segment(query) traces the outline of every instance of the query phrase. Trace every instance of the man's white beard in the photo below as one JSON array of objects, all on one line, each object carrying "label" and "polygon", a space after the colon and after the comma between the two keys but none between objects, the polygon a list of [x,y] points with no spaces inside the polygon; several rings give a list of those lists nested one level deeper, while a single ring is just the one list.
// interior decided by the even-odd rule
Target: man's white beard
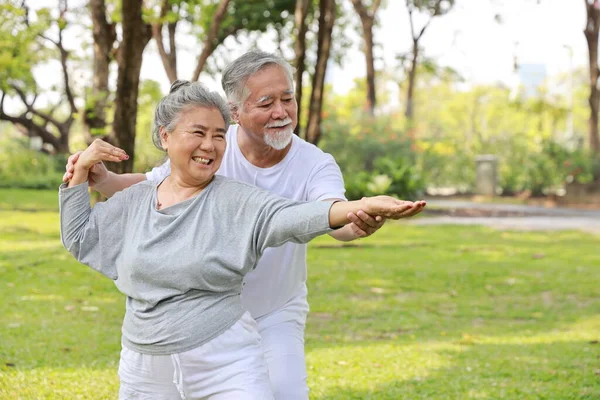
[{"label": "man's white beard", "polygon": [[[274,134],[270,134],[265,132],[264,136],[264,140],[267,145],[277,150],[281,150],[288,146],[291,141],[293,137],[293,128],[290,128],[280,131]],[[273,128],[278,126],[282,126],[293,123],[289,117],[283,121],[279,124],[271,124],[266,127],[268,128]]]},{"label": "man's white beard", "polygon": [[264,138],[265,143],[271,147],[277,150],[281,150],[285,148],[291,142],[293,135],[293,129],[290,128],[285,130],[277,132],[276,134],[271,134],[265,133]]}]

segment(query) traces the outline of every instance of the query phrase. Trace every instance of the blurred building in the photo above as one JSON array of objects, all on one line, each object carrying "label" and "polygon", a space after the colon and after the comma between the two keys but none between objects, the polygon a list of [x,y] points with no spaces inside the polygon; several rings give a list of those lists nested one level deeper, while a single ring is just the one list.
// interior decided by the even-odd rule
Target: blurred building
[{"label": "blurred building", "polygon": [[547,78],[547,68],[545,64],[519,64],[515,61],[513,76],[511,80],[511,85],[512,97],[515,97],[519,95],[524,99],[536,96],[538,94],[538,90]]}]

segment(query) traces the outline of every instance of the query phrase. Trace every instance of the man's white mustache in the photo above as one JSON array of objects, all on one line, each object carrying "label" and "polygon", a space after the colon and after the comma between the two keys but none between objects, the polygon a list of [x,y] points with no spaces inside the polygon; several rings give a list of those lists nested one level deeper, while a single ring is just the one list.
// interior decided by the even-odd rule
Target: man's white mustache
[{"label": "man's white mustache", "polygon": [[288,117],[282,121],[277,121],[266,125],[266,128],[272,128],[281,127],[292,123],[292,122],[291,118]]}]

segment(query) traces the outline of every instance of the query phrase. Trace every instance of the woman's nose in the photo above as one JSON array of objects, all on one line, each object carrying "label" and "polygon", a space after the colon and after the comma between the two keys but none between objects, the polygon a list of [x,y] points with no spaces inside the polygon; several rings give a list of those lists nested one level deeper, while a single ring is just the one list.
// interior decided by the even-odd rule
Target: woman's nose
[{"label": "woman's nose", "polygon": [[200,144],[200,148],[205,151],[213,151],[214,149],[214,143],[212,137],[208,136],[207,136],[203,138]]}]

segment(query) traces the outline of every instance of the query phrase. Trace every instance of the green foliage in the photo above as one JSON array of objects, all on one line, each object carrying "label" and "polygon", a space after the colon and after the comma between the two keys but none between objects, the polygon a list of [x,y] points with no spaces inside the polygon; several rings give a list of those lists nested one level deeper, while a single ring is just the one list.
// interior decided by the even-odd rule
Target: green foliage
[{"label": "green foliage", "polygon": [[[229,5],[227,10],[227,14],[220,27],[217,39],[217,43],[222,43],[228,36],[237,34],[240,31],[247,31],[264,32],[271,26],[284,23],[287,17],[294,14],[295,0],[247,0],[242,1],[232,0]],[[204,40],[214,18],[214,15],[219,5],[219,1],[213,0],[196,0],[194,1],[181,1],[180,6],[186,19],[195,25],[195,30],[201,40]]]},{"label": "green foliage", "polygon": [[455,0],[408,0],[406,5],[421,12],[426,13],[433,17],[443,15],[449,12],[455,4]]},{"label": "green foliage", "polygon": [[360,114],[342,123],[334,115],[323,122],[323,139],[320,145],[323,150],[333,155],[341,169],[345,180],[346,194],[349,199],[359,199],[364,196],[380,194],[388,194],[397,196],[402,198],[413,199],[421,195],[423,191],[423,182],[415,165],[415,160],[410,141],[399,129],[393,126],[393,116],[381,116],[374,118],[367,114]]},{"label": "green foliage", "polygon": [[0,91],[8,92],[11,84],[17,84],[23,88],[35,86],[31,68],[45,58],[47,51],[40,43],[38,35],[48,29],[50,22],[49,12],[46,8],[38,9],[35,22],[27,21],[25,12],[20,6],[20,2],[13,0],[9,0],[0,4]]},{"label": "green foliage", "polygon": [[56,189],[62,182],[62,177],[64,173],[64,167],[66,163],[66,156],[53,156],[29,149],[25,140],[13,138],[0,141],[0,187],[43,189]]},{"label": "green foliage", "polygon": [[506,140],[501,147],[506,149],[500,164],[500,185],[504,194],[513,194],[525,191],[530,191],[532,195],[537,196],[543,195],[562,187],[567,179],[568,172],[564,164],[575,152],[571,152],[557,143],[548,139],[541,142],[536,149],[529,149],[525,142],[513,137]]},{"label": "green foliage", "polygon": [[581,183],[589,183],[600,180],[600,155],[595,156],[586,151],[576,151],[569,154],[563,161],[564,172],[566,176],[565,180],[570,183],[572,182]]}]

